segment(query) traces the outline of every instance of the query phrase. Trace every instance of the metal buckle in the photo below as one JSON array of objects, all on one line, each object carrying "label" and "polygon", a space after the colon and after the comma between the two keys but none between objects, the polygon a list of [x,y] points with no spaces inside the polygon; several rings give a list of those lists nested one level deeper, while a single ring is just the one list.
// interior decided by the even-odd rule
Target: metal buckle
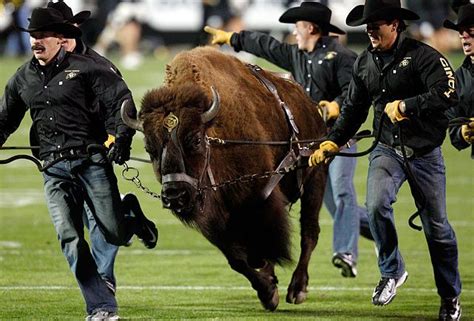
[{"label": "metal buckle", "polygon": [[[408,158],[412,158],[414,155],[414,150],[411,148],[407,146],[404,146],[405,151],[407,159]],[[401,146],[395,146],[394,149],[397,155],[401,157],[403,157],[403,154]]]}]

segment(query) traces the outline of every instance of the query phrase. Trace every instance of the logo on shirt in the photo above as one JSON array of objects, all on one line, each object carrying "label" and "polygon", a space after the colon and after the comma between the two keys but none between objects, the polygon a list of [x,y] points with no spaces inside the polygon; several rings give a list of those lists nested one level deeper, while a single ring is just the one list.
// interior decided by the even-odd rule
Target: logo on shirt
[{"label": "logo on shirt", "polygon": [[441,64],[446,75],[448,80],[448,86],[450,88],[443,93],[447,98],[450,98],[451,94],[456,92],[455,85],[455,75],[451,67],[448,62],[445,58],[441,57],[440,60]]},{"label": "logo on shirt", "polygon": [[69,80],[75,77],[79,74],[80,70],[65,70],[66,76],[66,80]]},{"label": "logo on shirt", "polygon": [[337,54],[337,52],[333,51],[329,51],[331,52],[328,52],[324,58],[326,60],[330,60],[334,59]]},{"label": "logo on shirt", "polygon": [[412,58],[413,57],[404,57],[402,61],[400,62],[399,66],[400,68],[404,68],[408,66]]}]

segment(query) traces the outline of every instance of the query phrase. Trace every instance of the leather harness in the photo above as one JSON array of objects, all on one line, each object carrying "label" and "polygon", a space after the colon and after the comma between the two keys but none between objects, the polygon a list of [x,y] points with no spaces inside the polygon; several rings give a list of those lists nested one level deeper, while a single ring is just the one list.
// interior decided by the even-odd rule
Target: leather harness
[{"label": "leather harness", "polygon": [[[293,115],[287,104],[282,100],[275,85],[263,75],[261,67],[251,64],[247,64],[247,66],[250,70],[275,98],[281,108],[284,112],[288,125],[291,130],[291,134],[289,138],[289,149],[288,153],[279,164],[276,170],[277,171],[282,168],[288,167],[298,162],[301,158],[302,147],[298,145],[298,155],[293,148],[293,142],[298,140],[299,129],[296,123]],[[262,195],[266,200],[285,174],[277,174],[272,176],[271,176],[269,181],[264,188],[262,192]],[[302,169],[296,171],[297,181],[297,185],[300,186],[300,191],[302,186]],[[277,76],[287,80],[288,81],[292,81],[287,77],[281,77],[281,74],[276,74]]]}]

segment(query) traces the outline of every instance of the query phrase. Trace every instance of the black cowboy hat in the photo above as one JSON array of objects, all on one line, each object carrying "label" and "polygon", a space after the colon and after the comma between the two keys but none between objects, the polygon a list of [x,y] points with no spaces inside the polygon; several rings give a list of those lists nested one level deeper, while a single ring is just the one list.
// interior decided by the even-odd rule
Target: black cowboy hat
[{"label": "black cowboy hat", "polygon": [[350,26],[358,26],[380,20],[394,19],[407,20],[417,20],[421,18],[418,15],[412,11],[401,7],[400,0],[366,0],[364,5],[359,5],[353,8],[346,18],[346,24]]},{"label": "black cowboy hat", "polygon": [[458,31],[462,27],[466,27],[473,26],[474,24],[474,4],[468,4],[463,6],[462,5],[459,9],[458,14],[458,20],[457,24],[448,20],[445,20],[443,24],[444,27],[450,29]]},{"label": "black cowboy hat", "polygon": [[52,8],[58,10],[62,15],[65,20],[70,23],[74,23],[81,24],[85,21],[90,17],[91,13],[90,11],[82,11],[74,15],[72,9],[62,0],[57,1],[59,2],[51,2],[53,1],[48,2],[47,6],[48,8]]},{"label": "black cowboy hat", "polygon": [[279,20],[280,22],[285,23],[295,23],[298,21],[307,21],[315,23],[325,31],[334,33],[339,34],[345,34],[345,32],[334,25],[330,24],[330,20],[332,12],[328,7],[319,3],[313,2],[302,2],[300,7],[294,7],[289,9],[283,13]]},{"label": "black cowboy hat", "polygon": [[81,37],[82,33],[80,29],[69,23],[65,22],[62,16],[57,10],[49,8],[37,8],[32,11],[31,18],[28,18],[30,22],[27,29],[23,28],[18,28],[22,31],[30,33],[40,31],[46,31],[55,32],[62,35],[66,38],[77,38]]}]

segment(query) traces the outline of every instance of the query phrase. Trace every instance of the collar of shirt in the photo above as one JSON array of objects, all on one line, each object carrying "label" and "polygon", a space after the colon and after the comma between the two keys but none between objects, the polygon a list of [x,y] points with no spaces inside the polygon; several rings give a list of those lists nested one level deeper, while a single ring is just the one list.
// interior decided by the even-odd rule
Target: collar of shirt
[{"label": "collar of shirt", "polygon": [[338,36],[322,36],[318,41],[313,51],[314,52],[319,49],[322,48],[327,48],[335,41],[337,41]]},{"label": "collar of shirt", "polygon": [[86,55],[87,47],[83,41],[79,38],[76,38],[76,48],[74,49],[74,53],[80,54],[84,55],[85,53]]},{"label": "collar of shirt", "polygon": [[464,60],[462,64],[462,68],[463,67],[470,71],[471,75],[473,75],[474,77],[474,60],[472,60],[470,56],[467,56]]}]

